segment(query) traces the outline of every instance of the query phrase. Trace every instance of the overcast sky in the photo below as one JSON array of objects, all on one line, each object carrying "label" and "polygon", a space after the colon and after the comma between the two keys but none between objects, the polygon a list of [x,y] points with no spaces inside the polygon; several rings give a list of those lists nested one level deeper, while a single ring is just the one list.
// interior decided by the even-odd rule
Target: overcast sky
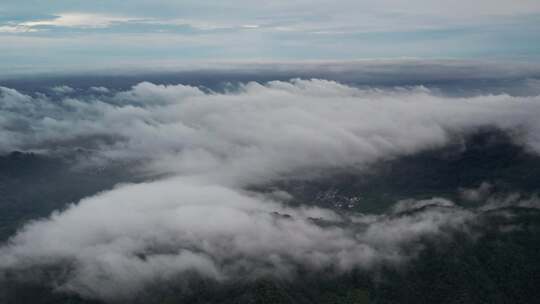
[{"label": "overcast sky", "polygon": [[27,0],[1,0],[0,5],[0,68],[5,71],[83,69],[91,67],[154,66],[200,62],[231,61],[345,60],[375,58],[473,58],[537,59],[540,52],[540,0],[456,0],[452,1],[420,0],[401,1],[397,0],[299,0],[249,1],[245,0],[213,1],[136,0],[120,1],[97,0],[93,1],[61,0],[49,1]]}]

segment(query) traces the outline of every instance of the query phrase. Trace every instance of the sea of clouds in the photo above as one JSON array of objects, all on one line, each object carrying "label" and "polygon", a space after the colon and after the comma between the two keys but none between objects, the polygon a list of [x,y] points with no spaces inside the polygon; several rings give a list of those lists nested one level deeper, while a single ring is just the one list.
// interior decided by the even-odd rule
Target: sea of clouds
[{"label": "sea of clouds", "polygon": [[382,215],[345,214],[312,206],[293,207],[287,204],[288,194],[268,195],[248,191],[249,187],[289,178],[301,178],[334,169],[362,168],[377,161],[394,158],[444,146],[482,128],[496,128],[509,133],[514,141],[532,153],[540,153],[540,96],[518,97],[503,94],[468,97],[444,97],[424,87],[380,89],[360,89],[331,81],[294,79],[286,82],[245,83],[222,93],[192,86],[140,83],[125,92],[103,87],[86,90],[58,86],[48,92],[28,94],[0,86],[0,146],[4,152],[19,150],[48,154],[83,153],[78,165],[90,166],[120,163],[133,164],[125,170],[156,177],[144,183],[120,185],[109,191],[86,198],[47,218],[30,222],[0,248],[0,269],[4,272],[56,267],[60,270],[51,283],[58,289],[107,300],[131,297],[155,280],[167,280],[192,274],[219,281],[266,276],[294,277],[299,268],[319,271],[345,272],[355,268],[368,269],[380,263],[403,263],[417,251],[409,245],[430,234],[440,237],[450,229],[464,229],[479,211],[464,209],[445,199],[397,202],[392,212]]}]

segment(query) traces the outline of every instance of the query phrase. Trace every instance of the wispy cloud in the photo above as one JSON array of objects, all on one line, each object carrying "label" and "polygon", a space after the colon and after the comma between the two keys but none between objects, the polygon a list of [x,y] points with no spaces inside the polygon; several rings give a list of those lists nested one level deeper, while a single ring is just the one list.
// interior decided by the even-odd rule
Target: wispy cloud
[{"label": "wispy cloud", "polygon": [[17,25],[4,25],[0,26],[0,33],[22,33],[35,32],[38,30],[31,27],[20,24],[15,24]]},{"label": "wispy cloud", "polygon": [[99,14],[77,13],[63,13],[50,19],[46,19],[33,21],[29,21],[18,24],[24,27],[33,28],[46,26],[61,27],[97,28],[102,28],[110,26],[114,24],[135,21],[138,19],[134,18]]}]

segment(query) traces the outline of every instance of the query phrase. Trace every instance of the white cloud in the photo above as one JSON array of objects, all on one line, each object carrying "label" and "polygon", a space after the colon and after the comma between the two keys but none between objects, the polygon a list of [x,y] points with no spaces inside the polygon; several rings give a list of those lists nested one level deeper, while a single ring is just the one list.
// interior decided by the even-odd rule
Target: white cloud
[{"label": "white cloud", "polygon": [[123,23],[138,20],[135,18],[100,14],[78,13],[62,13],[53,18],[41,20],[24,22],[19,25],[23,27],[32,28],[44,26],[67,27],[94,28],[102,28],[110,26],[116,23]]},{"label": "white cloud", "polygon": [[25,26],[17,25],[3,25],[1,26],[0,27],[0,33],[21,33],[34,32],[38,30]]},{"label": "white cloud", "polygon": [[22,32],[37,31],[42,27],[62,27],[92,29],[106,28],[116,24],[129,23],[141,25],[183,26],[189,26],[196,29],[204,31],[209,31],[223,29],[257,29],[259,26],[255,24],[243,24],[236,22],[218,22],[209,20],[201,19],[173,18],[175,19],[129,17],[124,16],[86,13],[61,13],[54,17],[49,19],[22,22],[16,24],[12,22],[13,26],[6,26],[0,27],[0,30],[3,29],[7,32],[13,31]]},{"label": "white cloud", "polygon": [[69,86],[63,85],[61,86],[56,86],[51,88],[52,91],[58,94],[70,94],[75,92],[77,90]]},{"label": "white cloud", "polygon": [[89,90],[96,93],[105,94],[110,92],[110,91],[107,87],[99,86],[93,86],[89,88]]},{"label": "white cloud", "polygon": [[266,275],[292,277],[299,266],[314,270],[347,271],[353,267],[368,268],[380,262],[400,263],[410,256],[400,249],[405,242],[410,248],[418,238],[440,233],[443,228],[458,227],[471,217],[472,213],[457,210],[431,211],[400,218],[381,217],[367,227],[362,225],[341,227],[334,225],[323,228],[312,222],[311,217],[341,222],[341,218],[331,211],[317,208],[287,208],[276,202],[263,199],[220,186],[200,184],[178,178],[143,184],[122,186],[112,191],[88,198],[60,213],[56,213],[49,219],[28,224],[7,246],[0,249],[0,267],[4,269],[21,269],[68,265],[75,265],[74,269],[67,271],[67,276],[58,278],[60,290],[76,292],[84,296],[112,300],[136,296],[147,285],[162,280],[189,276],[189,271],[220,281],[246,279]]},{"label": "white cloud", "polygon": [[[380,262],[402,262],[409,257],[402,245],[410,248],[420,237],[444,234],[447,228],[459,228],[475,214],[453,206],[452,202],[441,199],[399,202],[393,211],[406,213],[380,216],[343,216],[326,209],[303,207],[291,208],[276,200],[291,198],[282,193],[269,198],[242,190],[248,186],[291,177],[304,177],[321,170],[362,166],[378,160],[414,153],[447,144],[453,137],[491,126],[509,131],[519,130],[523,137],[514,139],[536,153],[540,152],[539,123],[540,97],[513,97],[506,95],[490,95],[467,98],[440,97],[424,87],[364,90],[330,81],[297,79],[287,82],[275,81],[264,84],[251,82],[227,93],[208,92],[196,87],[181,85],[160,85],[144,82],[127,91],[52,100],[44,95],[29,96],[8,88],[0,88],[0,126],[5,130],[0,137],[3,149],[71,149],[81,145],[93,145],[93,156],[103,161],[128,162],[147,165],[136,167],[161,175],[171,174],[171,178],[134,185],[125,185],[86,199],[46,219],[27,224],[0,251],[0,268],[13,270],[57,266],[61,270],[56,282],[61,290],[75,291],[85,296],[112,299],[132,296],[149,282],[184,277],[190,272],[218,280],[265,275],[289,276],[294,274],[299,265],[316,270],[347,271],[354,267],[369,267]],[[317,225],[313,218],[323,218],[328,225]],[[107,137],[107,141],[91,141],[101,136]]]},{"label": "white cloud", "polygon": [[[13,131],[0,137],[3,149],[42,149],[59,139],[69,142],[81,137],[105,136],[123,139],[98,148],[100,158],[116,160],[149,160],[145,169],[155,172],[198,176],[202,178],[241,185],[266,181],[295,172],[363,165],[381,159],[412,153],[446,144],[454,133],[460,134],[472,131],[479,127],[491,126],[506,130],[520,130],[524,137],[515,139],[535,151],[540,151],[539,125],[536,118],[540,110],[539,97],[481,96],[470,98],[453,98],[437,96],[424,88],[385,90],[361,90],[330,81],[318,80],[295,80],[291,82],[249,83],[230,93],[205,93],[195,87],[179,85],[167,86],[142,83],[125,92],[110,96],[65,99],[60,102],[52,102],[44,97],[31,98],[9,89],[3,89],[0,102],[6,105],[14,103],[14,99],[31,99],[32,102],[20,103],[16,109],[2,108],[3,127]],[[33,132],[10,125],[23,123],[29,126]]]}]

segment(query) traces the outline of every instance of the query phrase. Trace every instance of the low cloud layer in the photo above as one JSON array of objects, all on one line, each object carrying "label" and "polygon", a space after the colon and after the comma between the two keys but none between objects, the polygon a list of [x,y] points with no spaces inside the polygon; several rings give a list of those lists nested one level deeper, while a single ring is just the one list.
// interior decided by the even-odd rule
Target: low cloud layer
[{"label": "low cloud layer", "polygon": [[8,88],[0,88],[0,126],[5,130],[0,137],[0,144],[6,151],[18,149],[54,153],[83,149],[87,157],[82,160],[87,165],[123,162],[138,164],[134,172],[171,176],[161,180],[122,186],[86,199],[43,220],[30,223],[18,232],[0,251],[0,267],[6,271],[57,266],[60,272],[54,283],[60,290],[73,291],[85,296],[106,299],[122,298],[136,293],[149,283],[178,277],[190,272],[219,281],[242,277],[246,278],[264,275],[293,276],[299,267],[316,270],[346,271],[356,267],[367,268],[382,262],[400,263],[415,254],[414,242],[424,236],[444,234],[445,230],[462,228],[477,213],[457,207],[449,200],[399,201],[390,215],[339,214],[322,208],[286,206],[286,193],[269,197],[244,190],[249,186],[292,177],[301,178],[325,170],[365,166],[378,160],[402,156],[442,146],[480,128],[497,128],[513,134],[514,140],[534,153],[540,152],[540,122],[540,97],[513,97],[506,95],[492,95],[469,98],[440,97],[423,87],[363,90],[326,80],[293,80],[289,82],[248,83],[224,93],[216,93],[193,86],[140,83],[128,91],[116,92],[106,88],[92,89],[89,95],[77,96],[56,90],[54,95],[36,93],[32,97]]},{"label": "low cloud layer", "polygon": [[[200,276],[220,281],[246,279],[270,275],[290,279],[302,268],[318,271],[344,272],[355,267],[367,269],[379,263],[401,263],[416,252],[404,251],[403,244],[414,249],[413,245],[419,238],[442,233],[446,229],[457,228],[473,216],[471,212],[458,209],[432,210],[403,217],[371,216],[342,217],[331,211],[317,208],[289,208],[276,202],[219,186],[195,184],[181,179],[170,180],[120,187],[115,190],[86,199],[49,219],[29,224],[12,239],[9,245],[0,250],[0,268],[5,269],[18,269],[58,267],[55,285],[62,291],[73,291],[85,296],[111,300],[133,296],[154,282],[188,276],[193,272]],[[317,221],[326,222],[325,226],[318,225]]]},{"label": "low cloud layer", "polygon": [[326,80],[294,80],[290,82],[248,83],[227,93],[207,93],[196,87],[180,85],[166,86],[143,82],[126,91],[100,96],[96,90],[87,96],[54,98],[43,94],[29,96],[8,88],[1,88],[0,97],[1,125],[4,130],[0,142],[4,150],[46,150],[85,147],[93,150],[95,158],[120,161],[143,160],[149,164],[143,169],[159,173],[170,173],[244,185],[249,182],[262,182],[305,170],[358,166],[381,159],[414,153],[447,144],[452,138],[485,127],[493,127],[515,133],[513,138],[533,151],[540,151],[539,125],[537,118],[540,111],[540,97],[481,96],[472,98],[453,98],[436,96],[423,87],[403,88],[384,90],[362,90]]}]

